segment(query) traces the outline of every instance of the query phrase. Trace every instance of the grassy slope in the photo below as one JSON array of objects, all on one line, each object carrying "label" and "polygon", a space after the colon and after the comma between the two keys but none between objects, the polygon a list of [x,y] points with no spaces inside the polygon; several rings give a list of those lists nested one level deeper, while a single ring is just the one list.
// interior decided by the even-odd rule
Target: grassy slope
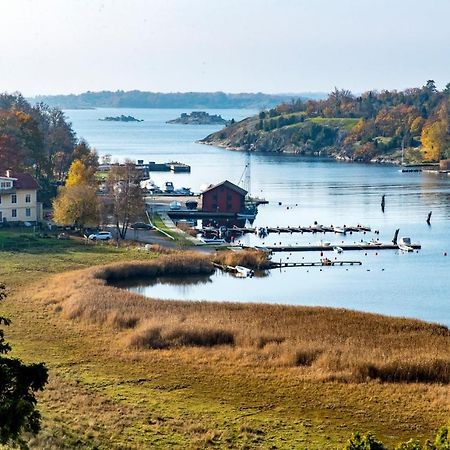
[{"label": "grassy slope", "polygon": [[445,422],[448,416],[448,388],[444,386],[381,384],[353,384],[301,381],[293,368],[251,368],[219,356],[212,360],[199,350],[172,350],[122,353],[123,348],[115,338],[116,333],[96,326],[68,321],[53,311],[53,305],[30,300],[34,282],[41,282],[51,273],[108,262],[154,257],[140,252],[98,244],[87,246],[81,243],[45,240],[30,243],[24,252],[8,251],[11,242],[5,244],[4,232],[0,232],[1,278],[13,291],[1,309],[14,320],[7,335],[14,345],[14,354],[28,361],[45,361],[50,369],[50,384],[40,397],[40,408],[44,416],[44,430],[34,445],[49,448],[75,447],[124,448],[162,447],[196,448],[210,445],[254,448],[275,446],[279,448],[335,448],[355,429],[374,431],[390,443],[413,436],[431,436],[435,428]]}]

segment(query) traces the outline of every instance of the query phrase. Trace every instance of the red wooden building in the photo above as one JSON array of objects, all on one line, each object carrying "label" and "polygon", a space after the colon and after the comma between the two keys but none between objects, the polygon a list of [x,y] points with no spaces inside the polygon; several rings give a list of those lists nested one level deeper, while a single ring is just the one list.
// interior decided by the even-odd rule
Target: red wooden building
[{"label": "red wooden building", "polygon": [[207,212],[217,212],[238,213],[243,211],[245,206],[245,198],[247,191],[232,183],[226,180],[205,190],[202,194],[202,211]]}]

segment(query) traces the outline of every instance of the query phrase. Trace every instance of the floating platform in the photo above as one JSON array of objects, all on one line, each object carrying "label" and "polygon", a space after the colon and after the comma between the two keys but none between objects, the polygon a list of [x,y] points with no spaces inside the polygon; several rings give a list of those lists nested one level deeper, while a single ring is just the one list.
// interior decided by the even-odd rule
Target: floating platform
[{"label": "floating platform", "polygon": [[[266,246],[266,248],[272,252],[298,252],[321,251],[333,251],[333,248],[338,245],[314,245],[294,246],[279,246]],[[344,251],[365,250],[372,250],[376,251],[383,250],[398,250],[399,248],[398,244],[388,243],[373,244],[367,243],[357,243],[353,244],[339,244],[338,246]],[[416,243],[409,246],[415,250],[421,249],[421,245]]]},{"label": "floating platform", "polygon": [[[261,227],[257,228],[247,227],[249,228],[241,227],[233,227],[228,230],[231,232],[235,232],[245,234],[257,234],[259,230],[265,229],[268,234],[279,233],[277,234],[286,233],[332,233],[341,234],[363,232],[371,232],[371,227],[362,225],[337,227],[318,225],[312,225],[314,226],[301,227],[303,226],[295,227]],[[203,229],[202,232],[211,232],[211,229]]]},{"label": "floating platform", "polygon": [[191,166],[183,163],[175,162],[170,162],[172,163],[168,163],[170,170],[171,171],[175,173],[187,173],[191,172]]},{"label": "floating platform", "polygon": [[362,265],[362,261],[341,261],[337,260],[331,261],[333,260],[325,262],[320,261],[318,262],[297,262],[291,263],[293,262],[285,263],[282,262],[278,263],[272,262],[270,266],[271,269],[281,268],[296,267],[304,267],[331,266],[358,265]]}]

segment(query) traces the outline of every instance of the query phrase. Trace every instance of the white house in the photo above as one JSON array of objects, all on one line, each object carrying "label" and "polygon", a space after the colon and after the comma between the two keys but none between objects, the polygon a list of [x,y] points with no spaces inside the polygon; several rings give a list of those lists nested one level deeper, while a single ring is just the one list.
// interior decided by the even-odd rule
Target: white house
[{"label": "white house", "polygon": [[42,208],[41,204],[37,202],[37,193],[39,186],[36,180],[30,174],[24,173],[13,173],[8,170],[4,176],[0,176],[0,222],[36,222],[42,220]]}]

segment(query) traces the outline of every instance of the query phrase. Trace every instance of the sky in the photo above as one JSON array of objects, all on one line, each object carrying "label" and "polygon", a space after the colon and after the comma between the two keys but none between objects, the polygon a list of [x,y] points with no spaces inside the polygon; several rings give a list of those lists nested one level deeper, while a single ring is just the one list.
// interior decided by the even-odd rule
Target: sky
[{"label": "sky", "polygon": [[0,91],[21,91],[24,95],[80,93],[89,90],[141,90],[165,92],[206,91],[287,93],[329,91],[336,87],[359,92],[375,89],[401,89],[423,85],[429,79],[434,79],[439,89],[450,83],[450,0],[102,0],[0,0]]}]

